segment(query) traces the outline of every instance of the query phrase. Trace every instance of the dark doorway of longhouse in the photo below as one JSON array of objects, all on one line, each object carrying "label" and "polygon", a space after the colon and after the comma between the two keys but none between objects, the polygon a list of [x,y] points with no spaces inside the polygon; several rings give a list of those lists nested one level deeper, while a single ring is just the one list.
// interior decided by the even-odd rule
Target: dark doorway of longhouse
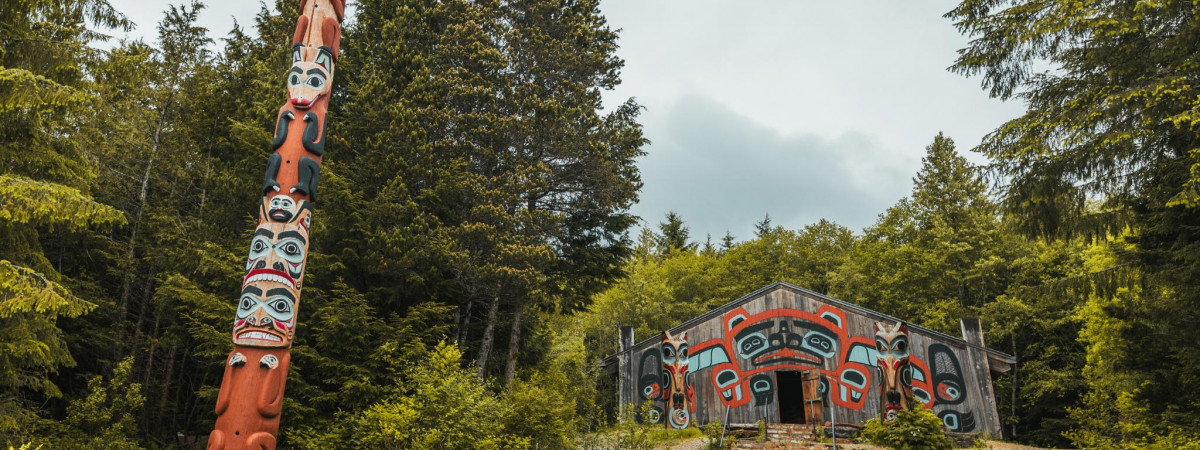
[{"label": "dark doorway of longhouse", "polygon": [[804,380],[803,373],[798,371],[775,371],[778,397],[780,423],[786,423],[801,424],[805,423],[804,404]]}]

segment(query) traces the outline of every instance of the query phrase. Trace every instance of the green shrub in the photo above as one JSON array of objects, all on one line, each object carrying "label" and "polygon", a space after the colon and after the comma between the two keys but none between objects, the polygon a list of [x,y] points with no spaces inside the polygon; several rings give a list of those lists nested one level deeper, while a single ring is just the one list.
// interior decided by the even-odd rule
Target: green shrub
[{"label": "green shrub", "polygon": [[722,423],[714,419],[700,428],[706,439],[706,446],[710,449],[717,449],[722,448],[722,434],[724,430]]},{"label": "green shrub", "polygon": [[868,421],[862,433],[862,437],[873,444],[895,449],[906,450],[928,449],[935,450],[952,449],[953,441],[945,435],[942,429],[942,421],[930,411],[925,409],[915,409],[900,412],[894,421],[886,422],[875,419]]}]

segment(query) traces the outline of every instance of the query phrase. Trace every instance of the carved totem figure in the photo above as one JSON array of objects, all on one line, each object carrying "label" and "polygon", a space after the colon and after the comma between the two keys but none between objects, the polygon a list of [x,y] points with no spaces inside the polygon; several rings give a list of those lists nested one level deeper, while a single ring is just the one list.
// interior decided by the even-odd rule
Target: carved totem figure
[{"label": "carved totem figure", "polygon": [[668,425],[675,428],[687,428],[690,424],[691,415],[695,409],[693,398],[694,392],[687,379],[689,359],[686,332],[674,337],[668,332],[663,332],[661,345],[662,351],[663,396],[666,403],[667,421]]},{"label": "carved totem figure", "polygon": [[909,334],[906,324],[901,322],[894,325],[880,322],[875,322],[875,335],[877,355],[877,362],[881,375],[881,396],[880,400],[882,417],[886,420],[894,420],[899,411],[911,409],[914,403],[911,389],[910,356]]},{"label": "carved totem figure", "polygon": [[278,113],[275,134],[270,147],[274,152],[268,159],[262,187],[263,196],[259,209],[259,224],[253,235],[231,335],[234,348],[227,360],[215,411],[218,417],[208,443],[208,449],[274,449],[290,359],[290,347],[295,335],[312,219],[312,205],[315,200],[325,139],[325,118],[338,50],[345,0],[301,0],[300,14],[293,40],[292,66],[286,76],[287,101]]}]

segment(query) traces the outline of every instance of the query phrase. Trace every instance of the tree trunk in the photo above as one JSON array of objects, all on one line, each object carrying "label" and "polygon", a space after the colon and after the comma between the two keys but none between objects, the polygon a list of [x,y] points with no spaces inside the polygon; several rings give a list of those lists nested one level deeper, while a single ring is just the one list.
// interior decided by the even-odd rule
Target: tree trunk
[{"label": "tree trunk", "polygon": [[128,267],[122,281],[122,290],[120,299],[119,316],[121,321],[126,320],[126,313],[131,294],[133,278],[136,273],[136,252],[139,230],[148,201],[148,195],[149,183],[155,160],[161,141],[161,134],[165,124],[166,115],[172,103],[174,92],[173,88],[159,115],[151,144],[150,152],[142,178],[138,199],[138,205],[131,228],[126,254]]},{"label": "tree trunk", "polygon": [[499,296],[494,294],[489,306],[486,325],[476,362],[477,368],[477,376],[482,379],[486,374],[486,368],[489,356],[493,345],[495,324],[499,306]]},{"label": "tree trunk", "polygon": [[510,382],[514,378],[519,347],[521,330],[522,319],[525,306],[523,302],[519,302],[513,314],[507,361],[504,376],[506,382]]},{"label": "tree trunk", "polygon": [[172,378],[174,374],[173,372],[177,349],[177,345],[172,344],[170,348],[165,366],[166,373],[162,380],[162,389],[158,409],[158,419],[161,425],[165,423],[164,417],[166,416],[166,408],[169,396],[170,388],[174,383]]},{"label": "tree trunk", "polygon": [[[1013,373],[1011,395],[1010,413],[1012,422],[1012,430],[1011,435],[1007,438],[1014,439],[1017,437],[1017,424],[1016,407],[1018,395],[1017,382],[1018,384],[1018,369],[1019,359],[1018,362],[1013,364]],[[1017,351],[1015,339],[1015,333],[1012,333],[1010,337],[1012,345],[1012,350],[1014,359],[1017,359]]]},{"label": "tree trunk", "polygon": [[467,302],[466,308],[460,321],[456,320],[456,324],[458,328],[455,333],[455,342],[460,348],[465,345],[469,328],[471,317],[471,311],[472,307],[475,302],[472,300]]}]

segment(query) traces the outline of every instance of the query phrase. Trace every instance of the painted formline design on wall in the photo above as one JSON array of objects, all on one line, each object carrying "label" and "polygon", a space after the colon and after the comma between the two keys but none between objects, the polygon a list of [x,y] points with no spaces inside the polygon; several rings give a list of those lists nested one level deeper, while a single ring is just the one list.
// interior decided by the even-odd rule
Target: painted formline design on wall
[{"label": "painted formline design on wall", "polygon": [[[706,377],[715,389],[723,406],[734,408],[746,406],[758,407],[773,404],[776,394],[775,380],[771,373],[778,370],[815,371],[821,375],[819,391],[825,406],[863,411],[873,383],[878,383],[882,416],[887,418],[888,398],[887,378],[892,377],[898,410],[919,402],[929,408],[939,405],[961,405],[965,400],[963,372],[954,353],[948,346],[938,343],[928,345],[926,353],[935,364],[932,374],[926,362],[912,354],[905,324],[886,325],[894,331],[885,339],[875,339],[882,336],[852,336],[847,330],[846,312],[833,306],[823,305],[814,313],[796,309],[778,308],[751,315],[741,306],[726,313],[723,318],[723,336],[690,346],[688,383],[694,383],[693,378]],[[647,422],[660,422],[667,406],[660,368],[663,359],[661,347],[651,347],[641,352],[638,358],[636,385],[639,402],[651,404]],[[944,408],[938,415],[949,430],[968,433],[976,428],[972,412]],[[885,374],[881,360],[890,361],[894,368]],[[895,338],[904,335],[902,346]],[[904,354],[908,360],[896,365]],[[693,399],[692,409],[699,400]],[[903,325],[904,333],[897,332]]]},{"label": "painted formline design on wall", "polygon": [[233,449],[275,449],[285,384],[290,363],[290,348],[295,336],[308,251],[322,158],[324,154],[326,117],[339,45],[345,0],[301,0],[300,13],[292,42],[292,62],[285,79],[287,100],[279,111],[261,186],[262,198],[259,208],[259,223],[252,236],[231,333],[234,349],[228,357],[215,410],[218,419],[207,444],[210,450]]}]

